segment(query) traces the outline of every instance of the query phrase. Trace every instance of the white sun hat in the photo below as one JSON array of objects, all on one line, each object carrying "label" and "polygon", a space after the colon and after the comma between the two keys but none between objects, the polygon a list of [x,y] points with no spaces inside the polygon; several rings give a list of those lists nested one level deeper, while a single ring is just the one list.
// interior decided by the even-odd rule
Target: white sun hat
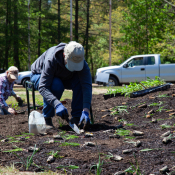
[{"label": "white sun hat", "polygon": [[74,41],[72,41],[70,42],[66,45],[64,49],[65,61],[67,62],[67,66],[70,71],[81,71],[83,69],[84,65],[84,49],[82,45]]}]

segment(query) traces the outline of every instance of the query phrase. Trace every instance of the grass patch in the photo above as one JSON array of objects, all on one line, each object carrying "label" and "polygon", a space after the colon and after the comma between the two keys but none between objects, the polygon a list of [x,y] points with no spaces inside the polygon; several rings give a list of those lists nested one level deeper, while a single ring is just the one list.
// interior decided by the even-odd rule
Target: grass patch
[{"label": "grass patch", "polygon": [[80,146],[80,144],[79,143],[69,142],[65,142],[60,145],[61,146]]}]

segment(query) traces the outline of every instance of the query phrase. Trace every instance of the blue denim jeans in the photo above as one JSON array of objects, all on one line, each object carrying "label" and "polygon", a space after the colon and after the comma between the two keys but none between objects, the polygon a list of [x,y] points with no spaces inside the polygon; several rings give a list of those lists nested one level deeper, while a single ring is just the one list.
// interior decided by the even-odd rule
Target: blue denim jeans
[{"label": "blue denim jeans", "polygon": [[[60,79],[55,77],[53,80],[51,87],[51,92],[52,92],[54,96],[56,96],[59,101],[65,89],[68,89],[73,91],[73,94],[71,106],[72,110],[71,113],[72,117],[81,117],[81,115],[83,108],[83,96],[82,89],[78,76],[79,75],[75,72],[74,76],[69,80],[66,80],[64,81]],[[44,105],[43,108],[43,113],[44,117],[51,117],[55,116],[55,108],[48,103],[47,100],[43,98]],[[39,86],[40,74],[33,74],[32,73],[30,81],[34,83],[34,86],[35,90],[38,90]]]}]

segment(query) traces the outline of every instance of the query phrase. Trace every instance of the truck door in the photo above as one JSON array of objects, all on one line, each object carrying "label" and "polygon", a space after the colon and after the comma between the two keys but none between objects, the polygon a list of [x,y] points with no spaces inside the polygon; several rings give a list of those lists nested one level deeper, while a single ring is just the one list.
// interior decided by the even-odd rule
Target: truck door
[{"label": "truck door", "polygon": [[146,67],[145,65],[146,75],[146,79],[148,77],[152,79],[155,79],[155,76],[159,76],[159,67],[158,62],[156,65],[155,57],[153,56],[147,56],[146,58],[145,56]]},{"label": "truck door", "polygon": [[139,82],[146,79],[145,66],[145,62],[144,57],[136,57],[131,60],[127,62],[127,64],[128,68],[127,66],[126,68],[122,67],[122,83],[126,83],[138,81]]}]

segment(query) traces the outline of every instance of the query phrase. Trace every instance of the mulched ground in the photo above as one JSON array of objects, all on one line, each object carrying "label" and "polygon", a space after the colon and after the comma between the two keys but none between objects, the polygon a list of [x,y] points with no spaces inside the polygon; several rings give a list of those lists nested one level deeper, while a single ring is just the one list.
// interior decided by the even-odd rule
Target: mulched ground
[{"label": "mulched ground", "polygon": [[[175,170],[174,164],[175,154],[175,137],[174,130],[175,119],[174,115],[170,116],[173,111],[168,112],[167,110],[175,110],[175,97],[171,97],[175,92],[175,84],[169,89],[164,91],[160,91],[149,94],[142,97],[133,98],[123,97],[116,97],[104,100],[103,95],[93,95],[92,106],[95,123],[88,132],[92,133],[94,137],[85,137],[85,132],[77,137],[79,138],[58,140],[53,143],[49,143],[47,142],[53,138],[53,133],[50,133],[44,136],[40,135],[25,135],[29,132],[28,125],[28,118],[27,113],[14,116],[10,115],[0,116],[0,166],[8,166],[13,163],[15,163],[15,167],[21,171],[25,171],[26,167],[22,164],[20,158],[26,161],[27,157],[32,155],[32,152],[27,151],[30,146],[35,146],[41,149],[34,155],[33,160],[34,164],[29,167],[28,171],[38,172],[39,171],[49,170],[60,173],[79,175],[96,174],[96,166],[99,161],[99,154],[100,156],[100,161],[103,162],[101,174],[110,175],[120,171],[124,171],[130,167],[140,170],[140,174],[162,174],[158,171],[166,165],[172,175]],[[59,129],[53,132],[59,133],[64,138],[65,135],[77,135],[66,124],[61,127],[62,122],[56,115],[53,119],[55,127]],[[110,109],[117,106],[124,106],[128,109],[118,114],[112,115]],[[59,151],[55,162],[48,164],[47,159],[52,151]],[[170,137],[171,141],[166,144],[163,143],[161,135],[167,131],[171,131]],[[119,125],[124,126],[122,131],[130,130],[128,136],[119,136],[113,134],[122,129],[118,129]],[[4,152],[3,151],[17,148],[17,147],[25,150],[16,152],[16,154]],[[112,155],[120,155],[123,159],[119,161],[116,161],[106,155]],[[81,146],[60,146],[65,142],[72,143],[79,143]],[[144,135],[140,136],[133,136],[132,132],[136,130],[143,132]],[[65,105],[70,113],[71,100],[66,99],[67,103]],[[92,142],[96,145],[93,147],[82,145],[86,142]],[[141,140],[141,146],[136,147],[133,143]],[[26,138],[25,141],[17,141],[17,138],[21,137],[21,135]],[[150,117],[146,119],[146,116],[150,110],[154,110]],[[123,155],[123,150],[127,149],[131,149],[129,153]],[[80,167],[77,169],[70,169],[70,165],[74,165]],[[145,103],[148,107],[142,108],[137,107]],[[20,110],[26,110],[28,106],[24,105]],[[157,123],[152,123],[152,118],[157,119]],[[1,141],[6,138],[10,138],[6,143]],[[159,106],[148,106],[153,103],[155,104],[159,104]],[[159,97],[164,94],[170,97]],[[105,131],[110,129],[109,133]],[[56,168],[62,165],[62,168]],[[150,96],[156,98],[149,98]],[[114,137],[112,139],[110,135]]]}]

